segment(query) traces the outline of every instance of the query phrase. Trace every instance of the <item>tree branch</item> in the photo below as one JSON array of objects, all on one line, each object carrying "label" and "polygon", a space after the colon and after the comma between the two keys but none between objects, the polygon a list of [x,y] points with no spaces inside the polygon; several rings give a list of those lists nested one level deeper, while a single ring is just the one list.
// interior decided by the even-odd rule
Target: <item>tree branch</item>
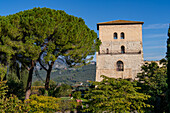
[{"label": "tree branch", "polygon": [[45,67],[41,62],[41,58],[40,58],[44,51],[46,50],[47,46],[45,46],[43,50],[41,52],[39,56],[38,61],[43,69],[46,71],[48,71],[46,67],[45,69]]},{"label": "tree branch", "polygon": [[46,67],[45,69],[45,66],[42,64],[40,59],[38,59],[39,62],[42,68],[46,71],[48,71]]}]

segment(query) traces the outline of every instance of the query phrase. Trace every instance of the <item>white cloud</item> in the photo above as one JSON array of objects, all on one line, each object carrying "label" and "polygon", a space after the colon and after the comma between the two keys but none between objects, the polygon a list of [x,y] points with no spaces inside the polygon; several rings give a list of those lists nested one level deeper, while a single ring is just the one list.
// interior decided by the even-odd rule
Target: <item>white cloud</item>
[{"label": "white cloud", "polygon": [[165,58],[165,56],[161,55],[163,56],[149,56],[151,57],[147,56],[149,57],[144,57],[145,60],[162,60],[160,59]]},{"label": "white cloud", "polygon": [[145,46],[144,49],[157,49],[162,48],[166,48],[166,46]]},{"label": "white cloud", "polygon": [[167,38],[167,34],[148,34],[143,36],[146,38],[157,38],[162,37]]},{"label": "white cloud", "polygon": [[147,26],[144,26],[143,30],[144,29],[159,29],[168,28],[168,24],[151,24]]}]

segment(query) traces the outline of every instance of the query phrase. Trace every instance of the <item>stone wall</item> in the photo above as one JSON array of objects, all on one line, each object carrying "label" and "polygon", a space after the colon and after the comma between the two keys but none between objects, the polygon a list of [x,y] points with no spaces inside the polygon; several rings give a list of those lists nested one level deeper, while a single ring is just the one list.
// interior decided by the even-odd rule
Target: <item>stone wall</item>
[{"label": "stone wall", "polygon": [[[113,42],[118,41],[119,43],[119,41],[123,42],[123,41],[127,42],[125,41],[138,41],[142,42],[142,25],[140,24],[135,24],[133,25],[103,25],[99,26],[99,38],[102,42],[109,41],[115,41]],[[121,32],[124,32],[125,36],[125,39],[120,39],[120,36]],[[113,39],[113,35],[115,31],[118,35],[118,39]]]},{"label": "stone wall", "polygon": [[102,42],[102,43],[100,47],[100,53],[107,53],[107,48],[108,50],[108,52],[111,53],[121,53],[121,46],[124,46],[125,48],[125,53],[133,53],[142,52],[143,54],[142,43],[139,41],[124,41],[122,42],[118,41],[120,42],[116,41],[117,42],[111,41],[106,41]]},{"label": "stone wall", "polygon": [[[141,54],[125,54],[113,55],[107,54],[109,55],[97,55],[97,56],[96,60],[97,58],[96,71],[96,81],[100,81],[103,79],[99,77],[101,76],[99,75],[104,75],[109,77],[118,78],[130,78],[134,79],[136,76],[138,72],[139,74],[142,65],[143,63],[143,58]],[[117,71],[117,61],[122,61],[124,64],[124,71]]]}]

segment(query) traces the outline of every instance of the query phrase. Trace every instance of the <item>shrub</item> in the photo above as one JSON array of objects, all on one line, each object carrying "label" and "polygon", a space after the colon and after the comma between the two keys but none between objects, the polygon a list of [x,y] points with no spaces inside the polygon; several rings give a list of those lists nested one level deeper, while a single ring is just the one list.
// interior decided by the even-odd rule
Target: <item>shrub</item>
[{"label": "shrub", "polygon": [[78,105],[76,101],[74,100],[60,100],[59,103],[59,110],[63,113],[68,110],[72,110],[71,111],[75,109],[77,106]]},{"label": "shrub", "polygon": [[49,91],[48,89],[48,94],[49,96],[58,97],[65,97],[69,96],[70,93],[71,95],[72,90],[71,86],[66,84],[62,84],[61,86],[54,85],[50,86]]},{"label": "shrub", "polygon": [[9,98],[5,98],[2,100],[1,98],[0,105],[0,112],[3,113],[15,113],[15,112],[19,113],[28,112],[30,110],[30,106],[26,103],[24,103],[20,100],[14,95],[10,95],[10,97]]},{"label": "shrub", "polygon": [[6,81],[0,81],[0,99],[3,99],[5,96],[8,90],[7,89],[8,86],[6,85]]},{"label": "shrub", "polygon": [[81,91],[77,91],[73,93],[73,98],[78,99],[82,98],[81,97]]},{"label": "shrub", "polygon": [[34,83],[33,81],[33,86],[43,86],[43,82],[41,81],[35,81]]},{"label": "shrub", "polygon": [[51,86],[56,85],[56,82],[54,80],[50,80],[49,85]]},{"label": "shrub", "polygon": [[19,99],[24,99],[25,95],[25,94],[24,90],[25,92],[24,86],[22,81],[17,80],[9,79],[6,84],[8,85],[8,90],[7,94],[8,98],[12,93],[12,95],[16,95]]},{"label": "shrub", "polygon": [[24,103],[20,100],[14,95],[10,95],[8,99],[6,96],[6,95],[8,92],[7,87],[8,89],[7,82],[5,81],[1,81],[0,84],[0,112],[3,113],[8,113],[8,112],[12,113],[17,112],[17,113],[21,113],[29,111],[29,107],[30,108],[26,103]]},{"label": "shrub", "polygon": [[61,99],[53,97],[47,96],[41,96],[34,95],[30,96],[30,99],[26,100],[31,108],[30,112],[38,112],[36,113],[43,112],[54,112],[59,111],[59,102]]}]

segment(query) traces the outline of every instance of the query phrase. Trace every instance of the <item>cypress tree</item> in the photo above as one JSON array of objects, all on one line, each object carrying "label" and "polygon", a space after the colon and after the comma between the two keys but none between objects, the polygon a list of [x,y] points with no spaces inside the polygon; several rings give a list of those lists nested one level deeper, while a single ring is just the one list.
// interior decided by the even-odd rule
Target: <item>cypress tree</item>
[{"label": "cypress tree", "polygon": [[168,80],[167,78],[168,88],[168,99],[169,113],[170,111],[170,27],[169,25],[168,33],[168,37],[169,37],[167,41],[167,57],[168,63],[167,68],[167,72]]}]

